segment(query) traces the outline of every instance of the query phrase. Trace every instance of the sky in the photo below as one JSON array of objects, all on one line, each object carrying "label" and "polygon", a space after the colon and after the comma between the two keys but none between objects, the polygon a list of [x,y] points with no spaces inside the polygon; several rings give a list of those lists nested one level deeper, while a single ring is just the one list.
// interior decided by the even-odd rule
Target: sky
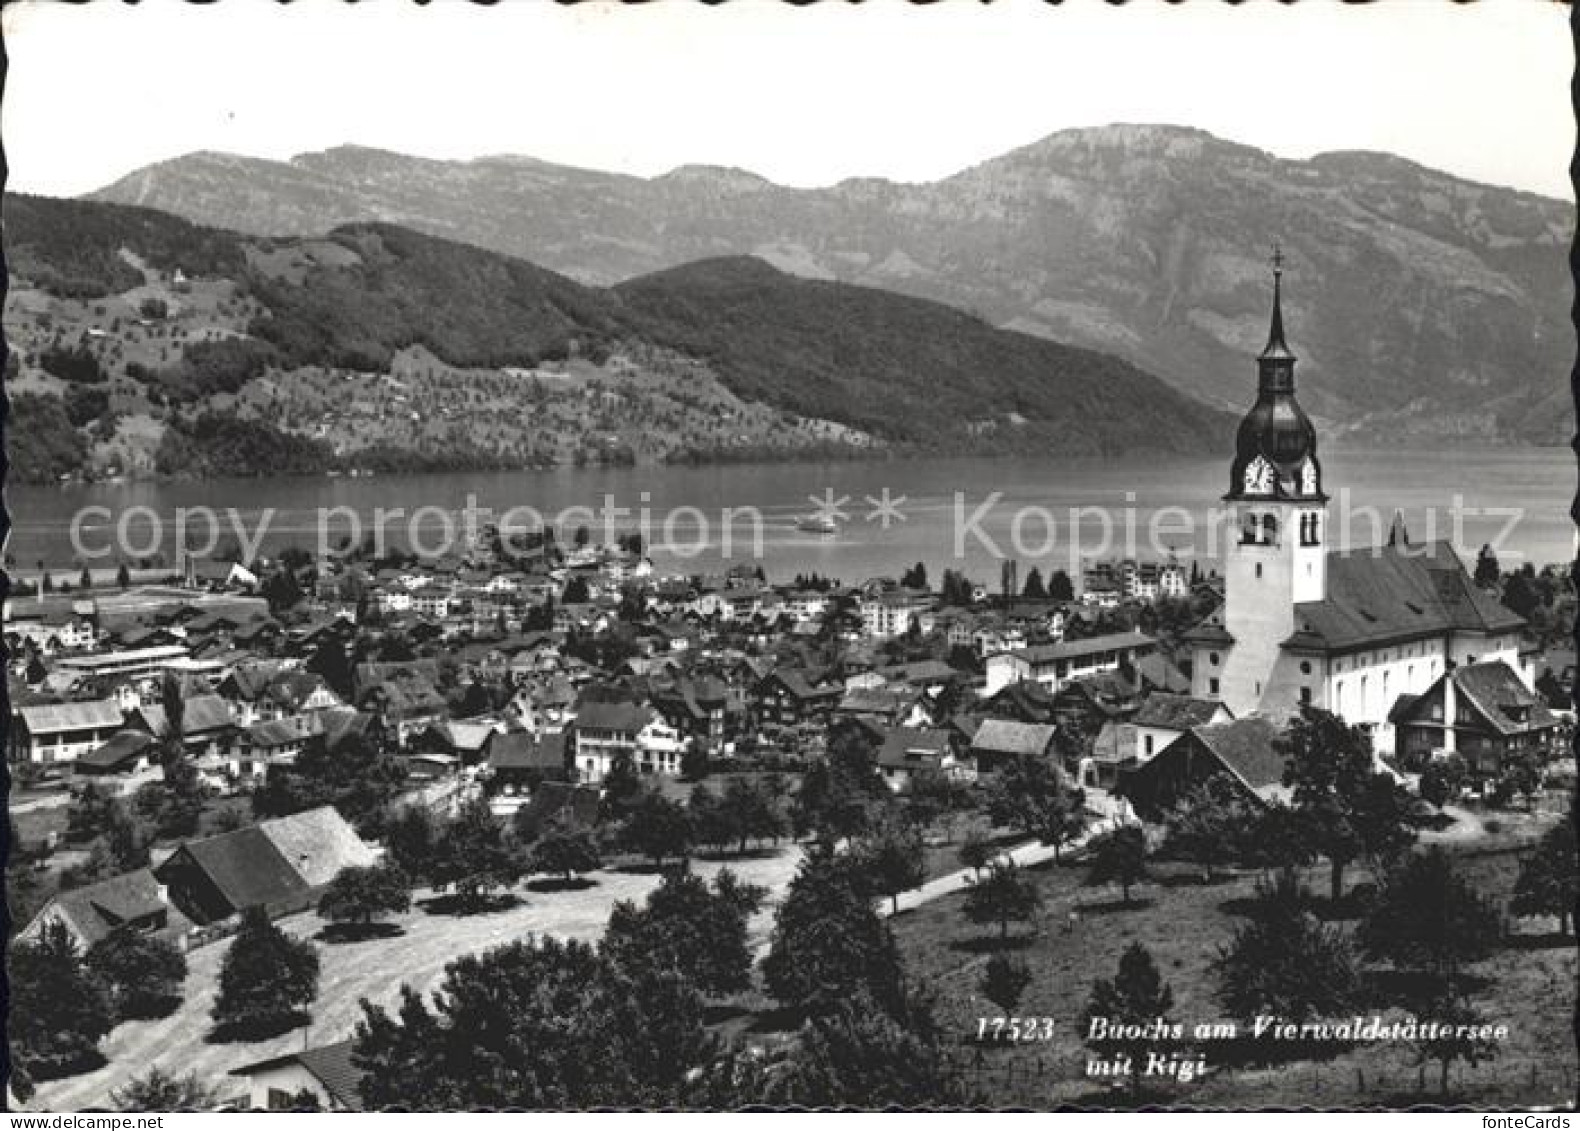
[{"label": "sky", "polygon": [[144,165],[203,148],[279,159],[348,142],[444,159],[513,153],[591,168],[653,176],[682,164],[735,165],[789,185],[818,187],[855,175],[931,181],[1062,129],[1131,121],[1184,124],[1295,159],[1334,149],[1383,149],[1468,178],[1573,199],[1567,171],[1576,131],[1567,92],[1574,61],[1566,7],[1548,0],[1488,0],[1468,6],[1413,0],[1350,8],[1327,2],[1110,6],[1091,0],[1051,7],[1032,0],[944,0],[925,8],[894,0],[797,8],[772,0],[742,0],[712,8],[681,0],[624,8],[600,0],[567,8],[541,0],[507,0],[497,8],[440,0],[422,9],[399,0],[359,4],[233,0],[197,7],[175,0],[73,5],[27,0],[0,14],[11,62],[0,119],[14,189],[59,196],[88,192]]}]

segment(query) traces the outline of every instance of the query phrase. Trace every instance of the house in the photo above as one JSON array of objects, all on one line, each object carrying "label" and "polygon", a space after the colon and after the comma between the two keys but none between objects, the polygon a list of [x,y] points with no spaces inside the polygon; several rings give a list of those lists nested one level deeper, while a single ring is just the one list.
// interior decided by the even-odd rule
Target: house
[{"label": "house", "polygon": [[157,675],[171,665],[172,661],[186,658],[190,652],[185,645],[164,645],[120,651],[69,656],[61,659],[58,665],[63,669],[99,677],[113,676],[134,677]]},{"label": "house", "polygon": [[930,632],[935,622],[934,597],[928,592],[909,589],[896,589],[861,598],[857,606],[864,632],[868,637],[882,639],[902,635],[913,630],[922,633]]},{"label": "house", "polygon": [[170,908],[163,888],[149,868],[140,869],[83,887],[55,893],[17,936],[22,939],[36,939],[50,922],[62,923],[75,940],[81,952],[118,930],[153,932],[164,929],[168,925]]},{"label": "house", "polygon": [[[196,757],[222,757],[232,746],[238,729],[227,702],[217,695],[197,695],[183,699],[181,725],[183,746]],[[169,733],[169,725],[163,704],[153,703],[139,707],[130,714],[128,722],[161,740]]]},{"label": "house", "polygon": [[387,729],[394,733],[398,745],[404,746],[412,735],[424,730],[444,716],[446,704],[436,687],[438,676],[437,662],[432,660],[416,660],[403,662],[363,663],[354,668],[354,690],[357,707],[378,715]]},{"label": "house", "polygon": [[306,908],[341,868],[373,865],[379,857],[331,806],[325,806],[286,817],[267,820],[238,830],[182,843],[153,872],[168,890],[170,903],[197,924],[207,924],[230,917],[251,906],[262,906],[274,917]]},{"label": "house", "polygon": [[1230,722],[1234,716],[1221,701],[1158,692],[1146,697],[1128,725],[1134,727],[1136,758],[1141,761],[1148,760],[1191,729]]},{"label": "house", "polygon": [[1262,805],[1287,800],[1289,790],[1282,784],[1286,758],[1275,747],[1280,729],[1266,717],[1255,715],[1230,722],[1194,728],[1146,761],[1121,774],[1116,792],[1129,800],[1138,816],[1154,822],[1209,779],[1222,779],[1253,804]]},{"label": "house", "polygon": [[1417,771],[1433,760],[1457,755],[1463,759],[1472,777],[1484,781],[1495,780],[1510,761],[1525,759],[1539,767],[1557,757],[1562,750],[1560,720],[1507,663],[1500,660],[1453,667],[1418,696],[1401,696],[1393,716],[1397,762],[1405,769]]},{"label": "house", "polygon": [[580,707],[572,727],[574,768],[578,780],[584,783],[601,783],[620,754],[628,754],[635,763],[638,759],[638,741],[643,732],[660,717],[651,707],[630,702],[590,701]]},{"label": "house", "polygon": [[353,1040],[349,1040],[293,1051],[238,1067],[228,1074],[245,1079],[248,1092],[248,1107],[254,1110],[289,1111],[296,1108],[302,1095],[310,1094],[321,1111],[362,1111],[359,1086],[363,1073],[352,1060]]},{"label": "house", "polygon": [[732,701],[731,689],[720,680],[711,676],[696,678],[683,676],[669,686],[656,689],[652,696],[653,705],[680,736],[713,755],[723,754],[727,742],[740,722],[741,710],[731,711]]},{"label": "house", "polygon": [[110,785],[119,791],[125,791],[133,787],[143,775],[147,774],[158,760],[158,751],[154,737],[144,732],[133,730],[121,730],[101,745],[82,754],[73,763],[72,772],[75,779]]},{"label": "house", "polygon": [[1036,681],[1056,692],[1065,683],[1085,676],[1118,669],[1122,664],[1133,664],[1137,659],[1154,651],[1157,643],[1150,637],[1140,632],[1125,632],[1033,646],[989,657],[986,662],[986,693],[990,695],[1017,681]]},{"label": "house", "polygon": [[4,631],[14,648],[29,642],[47,656],[63,650],[72,651],[94,647],[98,633],[92,617],[67,607],[47,605],[36,612],[32,610],[22,611],[16,607],[9,608]]},{"label": "house", "polygon": [[891,791],[898,793],[907,791],[919,776],[931,775],[962,781],[974,780],[975,770],[955,757],[951,733],[947,730],[919,727],[885,728],[874,760],[885,783]]},{"label": "house", "polygon": [[844,688],[839,682],[826,682],[808,670],[796,668],[780,668],[770,672],[757,682],[752,691],[753,707],[759,719],[784,725],[797,725],[808,722],[829,720],[844,694]]},{"label": "house", "polygon": [[98,747],[112,737],[123,726],[123,714],[117,701],[112,698],[92,701],[24,706],[14,712],[9,742],[8,757],[12,763],[52,764],[72,761]]},{"label": "house", "polygon": [[1117,716],[1103,722],[1093,742],[1091,756],[1083,761],[1080,773],[1081,785],[1103,789],[1114,789],[1123,773],[1150,759],[1188,731],[1197,727],[1229,722],[1233,717],[1225,706],[1217,701],[1197,699],[1186,696],[1157,692],[1148,697],[1130,717]]},{"label": "house", "polygon": [[907,687],[882,686],[874,688],[859,688],[849,691],[841,698],[835,712],[836,718],[863,720],[887,726],[921,726],[929,721],[920,693]]},{"label": "house", "polygon": [[525,729],[491,733],[483,750],[490,793],[532,793],[544,781],[564,781],[568,778],[566,742],[564,732],[533,734]]},{"label": "house", "polygon": [[983,720],[972,736],[969,751],[979,775],[992,772],[1024,755],[1054,760],[1057,727],[1047,724],[1035,724],[1003,719],[990,718]]},{"label": "house", "polygon": [[272,765],[289,766],[295,763],[304,749],[309,736],[297,720],[273,719],[254,723],[241,731],[237,746],[237,756],[232,771],[239,777],[261,777]]}]

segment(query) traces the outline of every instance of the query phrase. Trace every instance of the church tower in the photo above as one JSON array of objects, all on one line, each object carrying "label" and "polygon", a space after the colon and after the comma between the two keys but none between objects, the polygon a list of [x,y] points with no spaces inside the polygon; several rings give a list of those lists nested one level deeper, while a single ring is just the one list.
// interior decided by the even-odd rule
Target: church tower
[{"label": "church tower", "polygon": [[1234,532],[1225,551],[1225,596],[1218,639],[1205,641],[1193,656],[1195,694],[1221,699],[1238,717],[1267,706],[1271,683],[1280,664],[1281,646],[1295,631],[1295,605],[1325,598],[1327,513],[1314,427],[1295,398],[1295,357],[1286,342],[1281,305],[1282,253],[1274,250],[1271,328],[1268,341],[1258,358],[1258,397],[1239,426],[1226,501],[1233,516]]}]

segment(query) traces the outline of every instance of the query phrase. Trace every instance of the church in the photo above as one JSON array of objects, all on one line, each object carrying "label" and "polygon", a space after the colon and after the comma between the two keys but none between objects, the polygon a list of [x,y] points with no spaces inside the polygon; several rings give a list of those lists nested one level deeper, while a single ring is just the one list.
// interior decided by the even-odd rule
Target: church
[{"label": "church", "polygon": [[1258,360],[1258,396],[1238,428],[1226,501],[1235,533],[1223,554],[1224,600],[1219,608],[1185,635],[1194,697],[1221,701],[1237,718],[1255,713],[1281,723],[1309,703],[1370,729],[1378,752],[1393,751],[1395,707],[1435,685],[1445,672],[1471,664],[1503,663],[1529,689],[1535,679],[1529,656],[1521,656],[1524,620],[1477,586],[1449,542],[1411,543],[1399,521],[1384,545],[1338,549],[1329,544],[1328,509],[1315,428],[1295,397],[1295,356],[1286,342],[1281,302],[1282,256],[1275,253],[1270,337]]}]

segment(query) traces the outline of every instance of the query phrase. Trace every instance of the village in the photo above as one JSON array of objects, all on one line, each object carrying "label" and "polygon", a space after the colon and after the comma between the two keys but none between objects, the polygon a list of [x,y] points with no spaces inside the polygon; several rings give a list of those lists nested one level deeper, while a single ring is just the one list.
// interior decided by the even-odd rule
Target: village
[{"label": "village", "polygon": [[[583,897],[569,881],[607,868],[599,911],[651,862],[727,860],[778,904],[805,844],[892,838],[902,858],[879,887],[879,910],[964,887],[966,865],[1083,848],[1134,827],[1191,867],[1231,863],[1232,848],[1189,849],[1180,812],[1210,794],[1217,809],[1279,809],[1293,801],[1279,730],[1256,712],[1240,719],[1219,699],[1191,695],[1191,634],[1223,601],[1223,579],[1173,564],[1100,563],[1073,580],[1006,569],[998,594],[950,570],[932,587],[924,567],[851,586],[814,576],[772,585],[755,566],[715,576],[660,576],[634,535],[599,547],[582,531],[513,553],[492,533],[456,559],[313,562],[297,550],[255,563],[193,561],[166,582],[13,595],[8,604],[13,931],[24,945],[63,925],[79,954],[130,932],[165,941],[195,970],[212,966],[251,912],[288,924],[321,923],[326,893],[391,867],[403,890],[394,896],[354,886],[345,931],[408,908],[417,888],[486,919],[512,906],[511,890],[532,874],[564,870],[565,894],[531,897],[534,906]],[[1418,697],[1389,707],[1390,745],[1376,756],[1413,799],[1408,821],[1472,838],[1498,822],[1542,832],[1555,823],[1571,781],[1568,653],[1539,657],[1528,639],[1520,662],[1545,674],[1539,695],[1508,665],[1469,664],[1443,674]],[[344,995],[332,1014],[343,1026],[302,1051],[300,1037],[222,1046],[214,1096],[262,1107],[301,1102],[304,1087],[322,1107],[361,1107],[350,1059],[354,998]],[[41,1073],[100,1081],[76,1099],[99,1103],[146,1064],[87,1054]],[[384,994],[424,969],[401,969],[398,939],[375,974]],[[437,961],[459,957],[470,937],[436,919]],[[445,859],[443,830],[481,819],[490,829],[457,838],[459,859]],[[1445,695],[1463,756],[1443,758]],[[552,933],[556,917],[511,911],[527,928]],[[766,912],[756,913],[752,938],[766,939]],[[1567,576],[1550,584],[1573,607]]]}]

